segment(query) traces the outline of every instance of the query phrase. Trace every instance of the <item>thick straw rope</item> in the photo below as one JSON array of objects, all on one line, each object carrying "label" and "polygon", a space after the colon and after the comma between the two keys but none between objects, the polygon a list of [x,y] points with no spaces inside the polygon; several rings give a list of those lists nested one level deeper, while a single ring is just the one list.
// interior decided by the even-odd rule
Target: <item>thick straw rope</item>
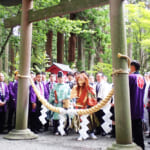
[{"label": "thick straw rope", "polygon": [[[56,107],[47,102],[47,100],[42,96],[40,94],[33,81],[29,76],[23,75],[17,75],[21,78],[29,78],[34,91],[36,94],[40,102],[48,109],[54,112],[60,113],[62,112],[62,108],[60,107]],[[75,110],[78,115],[82,115],[91,114],[98,111],[99,110],[107,104],[107,103],[113,95],[114,91],[113,88],[109,93],[107,97],[96,105],[88,109],[77,109]],[[125,70],[120,69],[116,70],[114,68],[114,73],[113,71],[112,75],[121,74],[126,74],[129,73]],[[118,54],[118,58],[124,58],[128,60],[128,66],[129,68],[130,64],[131,61],[129,57],[125,55],[123,55],[119,53]],[[67,110],[64,109],[64,112],[65,110],[67,114]]]},{"label": "thick straw rope", "polygon": [[[98,111],[100,109],[105,106],[110,99],[113,95],[113,88],[109,93],[107,97],[106,98],[96,105],[88,109],[76,109],[76,113],[79,115],[82,115],[91,114]],[[44,97],[40,95],[40,93],[36,87],[32,79],[30,77],[31,84],[33,88],[33,89],[37,96],[40,102],[48,109],[54,112],[61,113],[62,108],[60,107],[55,107],[49,103],[47,101]]]},{"label": "thick straw rope", "polygon": [[22,75],[18,74],[16,75],[20,78],[30,78],[30,76],[26,75]]},{"label": "thick straw rope", "polygon": [[55,107],[49,103],[47,101],[44,97],[40,95],[40,93],[36,87],[32,79],[30,78],[29,78],[33,89],[36,94],[36,95],[40,101],[45,107],[54,112],[60,113],[60,111],[59,107]]},{"label": "thick straw rope", "polygon": [[107,103],[113,95],[114,92],[113,89],[112,89],[107,96],[107,97],[100,102],[96,105],[88,109],[77,109],[77,114],[80,115],[92,114],[92,113],[96,112],[106,105]]},{"label": "thick straw rope", "polygon": [[128,68],[130,68],[131,61],[130,57],[129,57],[126,55],[124,55],[120,53],[118,53],[118,58],[123,58],[127,59],[128,63]]},{"label": "thick straw rope", "polygon": [[[126,74],[130,73],[126,70],[120,69],[115,69],[114,67],[112,75]],[[130,68],[131,60],[127,55],[124,55],[120,53],[118,53],[118,58],[123,58],[127,59],[128,63],[128,68]]]}]

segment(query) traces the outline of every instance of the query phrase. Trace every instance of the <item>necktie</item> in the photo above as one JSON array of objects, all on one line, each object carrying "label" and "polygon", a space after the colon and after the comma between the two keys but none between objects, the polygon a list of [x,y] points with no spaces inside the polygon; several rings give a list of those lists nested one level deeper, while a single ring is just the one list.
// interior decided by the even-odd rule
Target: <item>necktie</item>
[{"label": "necktie", "polygon": [[53,88],[53,83],[51,83],[50,88],[51,91]]},{"label": "necktie", "polygon": [[41,95],[43,95],[43,92],[41,83],[39,83],[39,86]]},{"label": "necktie", "polygon": [[98,96],[99,89],[100,87],[100,83],[97,83],[96,88],[96,96]]}]

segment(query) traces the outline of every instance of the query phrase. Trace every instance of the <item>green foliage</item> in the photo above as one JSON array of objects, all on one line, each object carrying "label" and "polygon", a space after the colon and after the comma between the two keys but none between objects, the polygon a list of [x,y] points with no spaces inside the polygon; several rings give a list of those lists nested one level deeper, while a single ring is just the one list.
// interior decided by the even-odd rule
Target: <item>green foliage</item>
[{"label": "green foliage", "polygon": [[6,79],[4,79],[7,84],[11,81],[13,81],[13,77],[10,77],[7,73],[2,71],[3,75],[4,73],[4,78]]},{"label": "green foliage", "polygon": [[[133,47],[133,59],[135,59],[139,60],[142,65],[142,70],[144,70],[145,64],[147,61],[145,57],[146,55],[150,59],[149,55],[150,51],[150,15],[150,10],[146,7],[146,3],[144,2],[140,2],[136,4],[130,4],[126,5],[127,13],[127,30],[130,29],[131,29],[131,33],[128,33],[127,35],[128,39],[128,43],[132,43]],[[150,66],[150,60],[149,62],[148,62]],[[146,61],[144,62],[145,59]]]},{"label": "green foliage", "polygon": [[34,3],[34,9],[42,9],[47,7],[52,6],[59,4],[60,0],[36,0],[36,3]]},{"label": "green foliage", "polygon": [[109,7],[107,6],[103,6],[105,7],[101,7],[89,9],[82,12],[78,13],[78,18],[89,22],[83,26],[86,30],[90,29],[94,31],[95,32],[94,34],[86,33],[81,34],[81,37],[83,37],[85,41],[85,48],[89,55],[97,54],[96,55],[95,63],[99,62],[100,57],[101,58],[103,62],[110,63],[112,62],[112,55],[110,47],[111,46],[110,27],[109,11]]},{"label": "green foliage", "polygon": [[78,60],[76,65],[78,69],[78,71],[82,71],[83,69],[81,63],[82,65],[82,61],[80,60]]},{"label": "green foliage", "polygon": [[99,72],[105,73],[103,74],[105,75],[108,77],[108,81],[111,82],[112,82],[112,76],[111,78],[112,72],[112,65],[111,64],[103,63],[99,63],[101,62],[97,63],[97,64],[93,66],[93,70],[91,71],[86,71],[90,74],[94,74],[94,75]]},{"label": "green foliage", "polygon": [[47,26],[51,27],[48,29],[52,30],[56,30],[55,31],[67,34],[71,35],[69,34],[72,33],[78,34],[83,33],[93,33],[95,32],[91,30],[87,30],[83,29],[82,25],[83,27],[83,23],[84,24],[88,23],[88,21],[76,20],[72,20],[65,18],[67,17],[60,18],[62,17],[54,17],[56,18],[52,18],[47,21]]},{"label": "green foliage", "polygon": [[[5,7],[1,5],[0,6],[0,51],[4,51],[2,49],[6,48],[4,46],[4,44],[7,40],[9,33],[11,30],[12,29],[6,29],[4,26],[4,19],[15,15],[19,13],[20,11],[20,6]],[[8,40],[11,40],[18,48],[19,42],[20,39],[18,37],[14,36],[11,35],[11,39]],[[3,52],[2,55],[0,57],[2,57],[4,59],[5,57]]]},{"label": "green foliage", "polygon": [[144,39],[146,40],[142,40],[141,43],[142,47],[148,52],[150,52],[150,39]]},{"label": "green foliage", "polygon": [[45,72],[46,70],[45,69],[49,67],[49,63],[50,61],[48,57],[47,56],[46,52],[40,51],[37,56],[33,55],[32,56],[32,60],[31,58],[32,62],[31,63],[33,67],[31,69],[32,71],[37,72]]}]

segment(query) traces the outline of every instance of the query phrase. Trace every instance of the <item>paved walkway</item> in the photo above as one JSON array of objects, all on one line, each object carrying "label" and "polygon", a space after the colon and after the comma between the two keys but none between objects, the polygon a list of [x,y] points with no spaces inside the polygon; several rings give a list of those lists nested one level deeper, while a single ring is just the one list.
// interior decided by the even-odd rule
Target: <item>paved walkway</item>
[{"label": "paved walkway", "polygon": [[[5,135],[0,135],[0,150],[105,150],[107,147],[112,145],[115,141],[116,140],[108,137],[103,137],[99,136],[98,139],[99,140],[94,140],[78,141],[76,140],[78,136],[77,134],[62,137],[60,136],[55,136],[48,132],[44,132],[46,133],[41,133],[37,139],[31,140],[7,140],[2,137]],[[146,148],[146,150],[150,150],[150,145],[147,144],[147,140],[148,142],[147,138],[145,142]],[[150,139],[149,140],[150,142]]]}]

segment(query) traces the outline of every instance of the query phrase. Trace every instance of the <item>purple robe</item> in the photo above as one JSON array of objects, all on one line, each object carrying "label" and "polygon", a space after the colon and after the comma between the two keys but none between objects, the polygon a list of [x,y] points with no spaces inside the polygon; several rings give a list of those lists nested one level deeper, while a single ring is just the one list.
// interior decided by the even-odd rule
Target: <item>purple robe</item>
[{"label": "purple robe", "polygon": [[48,82],[46,85],[47,90],[48,94],[48,98],[49,100],[50,93],[54,86],[55,86],[56,82],[53,82],[53,85],[51,87],[51,82]]},{"label": "purple robe", "polygon": [[142,75],[138,74],[133,74],[129,75],[129,84],[130,94],[130,98],[131,114],[131,118],[132,120],[137,119],[143,119],[144,111],[144,95],[146,84],[144,79]]},{"label": "purple robe", "polygon": [[18,82],[19,81],[15,82],[14,87],[14,98],[17,104],[17,98],[18,86]]},{"label": "purple robe", "polygon": [[10,82],[8,86],[9,92],[9,107],[16,109],[17,93],[18,83],[18,81],[14,82]]},{"label": "purple robe", "polygon": [[148,105],[149,107],[147,108],[149,113],[150,111],[150,91],[150,87],[149,85],[148,91],[148,95],[147,95],[149,100],[148,101]]},{"label": "purple robe", "polygon": [[9,90],[9,98],[13,100],[14,98],[14,82],[9,82],[8,88]]},{"label": "purple robe", "polygon": [[[7,84],[4,82],[3,81],[4,87],[4,97],[1,92],[0,94],[0,100],[3,101],[7,102],[9,99],[9,92]],[[7,105],[5,104],[4,106],[0,106],[0,112],[4,112],[2,111],[6,112],[7,108]],[[3,98],[2,99],[2,97],[3,97]]]},{"label": "purple robe", "polygon": [[148,93],[148,97],[150,101],[150,88],[149,86]]},{"label": "purple robe", "polygon": [[[29,89],[30,90],[30,93],[29,93],[29,100],[31,105],[32,103],[37,103],[38,99],[31,85]],[[43,84],[41,81],[42,85],[43,85],[43,89],[44,89],[44,98],[48,100],[49,95],[46,87],[46,85]],[[34,112],[36,111],[36,109],[33,109],[31,108],[31,111]],[[35,83],[37,85],[36,81]],[[32,107],[32,106],[31,107]]]}]

